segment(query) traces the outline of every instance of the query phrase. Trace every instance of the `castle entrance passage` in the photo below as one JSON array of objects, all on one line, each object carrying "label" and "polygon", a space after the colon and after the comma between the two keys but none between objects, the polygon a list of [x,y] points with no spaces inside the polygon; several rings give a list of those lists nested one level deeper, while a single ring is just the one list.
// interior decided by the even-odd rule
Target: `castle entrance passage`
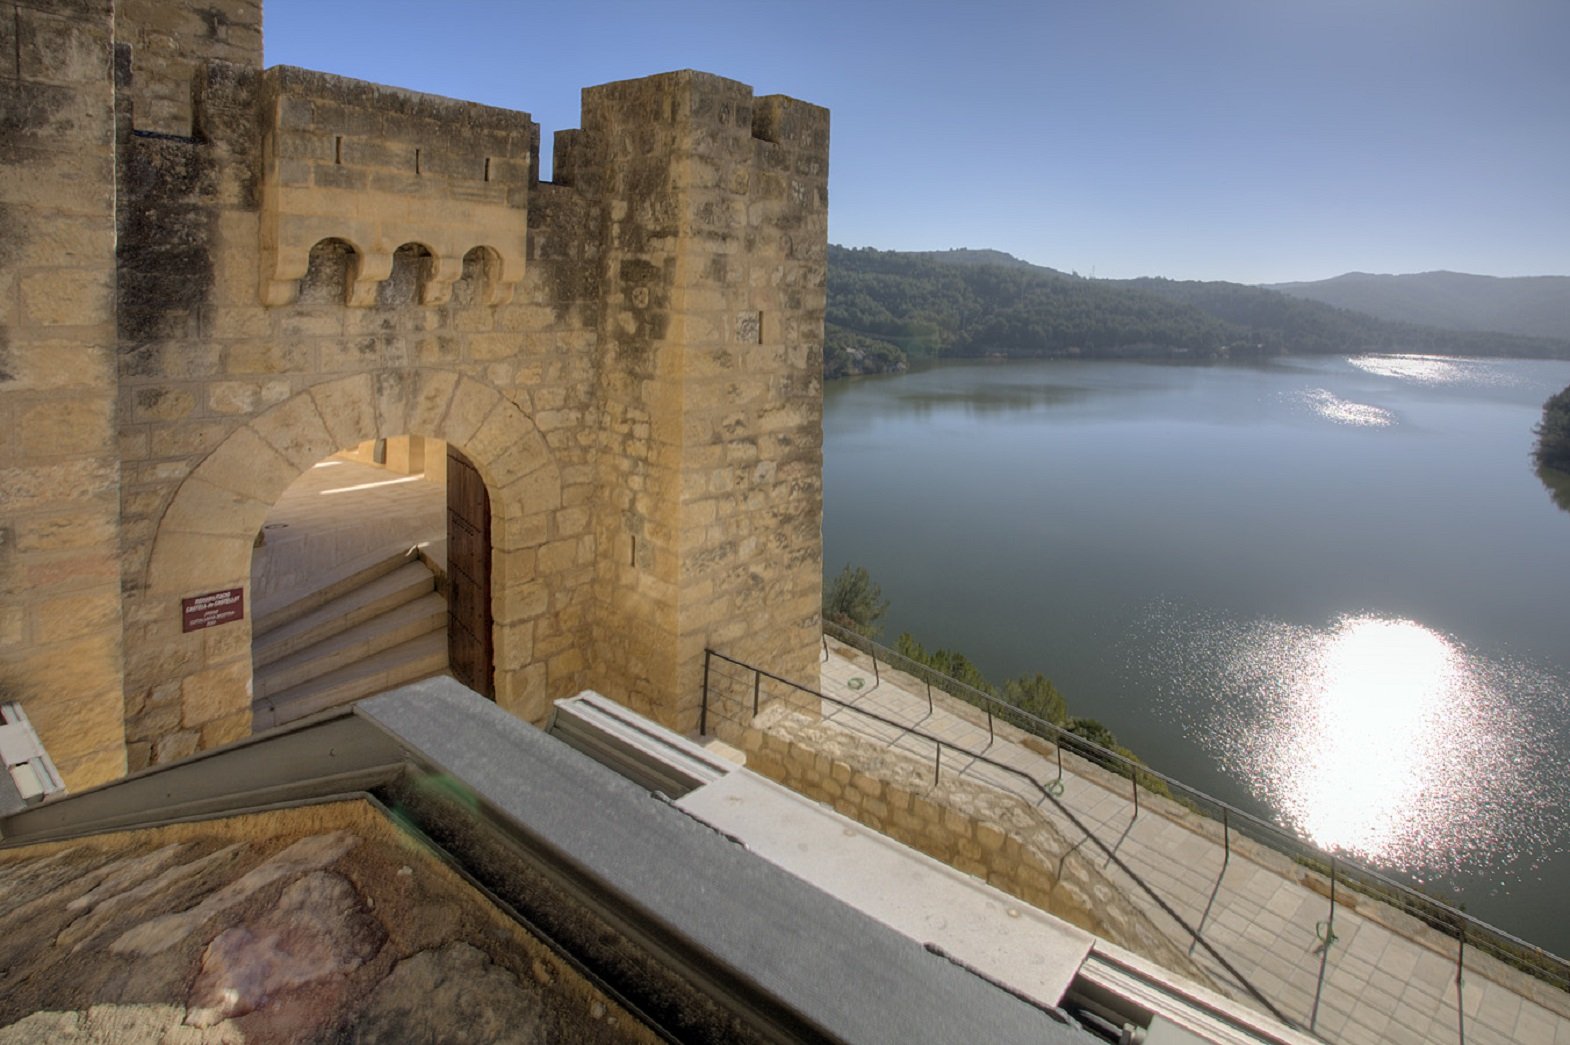
[{"label": "castle entrance passage", "polygon": [[317,463],[283,493],[257,535],[250,588],[255,600],[252,654],[253,726],[259,731],[443,671],[494,700],[491,598],[491,506],[484,480],[469,458],[440,440],[405,436],[368,441]]}]

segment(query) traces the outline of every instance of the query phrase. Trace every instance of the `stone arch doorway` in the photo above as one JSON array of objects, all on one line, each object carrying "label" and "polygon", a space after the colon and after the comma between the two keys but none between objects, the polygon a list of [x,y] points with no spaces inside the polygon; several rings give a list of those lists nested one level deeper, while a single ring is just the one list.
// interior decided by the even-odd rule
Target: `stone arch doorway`
[{"label": "stone arch doorway", "polygon": [[494,697],[490,564],[492,556],[490,497],[482,474],[459,449],[426,437],[405,435],[369,441],[320,461],[294,481],[271,508],[252,553],[251,582],[253,729],[259,731],[435,674],[448,672],[485,697]]},{"label": "stone arch doorway", "polygon": [[[495,656],[494,691],[501,706],[531,719],[545,712],[531,680],[533,619],[539,608],[507,595],[532,583],[535,550],[545,541],[562,500],[560,472],[539,430],[515,403],[483,381],[447,369],[384,369],[329,381],[304,390],[235,429],[182,482],[159,523],[143,587],[136,600],[137,634],[150,669],[127,678],[127,741],[153,743],[153,752],[211,746],[247,735],[251,728],[251,613],[209,629],[188,631],[182,609],[191,600],[213,592],[249,589],[253,543],[270,510],[290,483],[319,460],[369,441],[413,433],[459,448],[489,492],[492,635]],[[178,693],[180,735],[197,739],[168,746],[168,718],[160,718],[156,736],[135,712],[161,691]]]}]

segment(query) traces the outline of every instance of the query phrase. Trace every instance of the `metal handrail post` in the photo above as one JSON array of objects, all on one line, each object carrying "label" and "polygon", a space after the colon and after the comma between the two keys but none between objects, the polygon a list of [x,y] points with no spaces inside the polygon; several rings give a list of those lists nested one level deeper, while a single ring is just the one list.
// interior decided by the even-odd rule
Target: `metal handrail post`
[{"label": "metal handrail post", "polygon": [[760,702],[761,673],[754,669],[754,692],[753,717],[756,718],[759,712]]},{"label": "metal handrail post", "polygon": [[1229,818],[1229,810],[1224,805],[1222,808],[1222,819],[1224,843],[1224,852],[1223,871],[1228,867],[1230,858],[1230,841]]},{"label": "metal handrail post", "polygon": [[943,746],[941,740],[935,740],[935,751],[934,774],[933,783],[935,787],[938,784],[940,771],[942,750]]},{"label": "metal handrail post", "polygon": [[1326,943],[1327,951],[1334,938],[1334,921],[1336,906],[1337,867],[1335,854],[1331,854],[1330,865],[1329,914]]},{"label": "metal handrail post", "polygon": [[1333,928],[1336,904],[1336,883],[1337,873],[1335,856],[1331,853],[1330,860],[1329,912],[1325,924],[1325,931],[1321,946],[1321,962],[1309,1024],[1309,1033],[1315,1033],[1318,1013],[1331,947],[1335,939]]},{"label": "metal handrail post", "polygon": [[1463,982],[1464,956],[1466,932],[1465,924],[1458,926],[1458,946],[1456,980],[1457,997],[1458,1045],[1465,1045],[1466,1040],[1464,1019]]}]

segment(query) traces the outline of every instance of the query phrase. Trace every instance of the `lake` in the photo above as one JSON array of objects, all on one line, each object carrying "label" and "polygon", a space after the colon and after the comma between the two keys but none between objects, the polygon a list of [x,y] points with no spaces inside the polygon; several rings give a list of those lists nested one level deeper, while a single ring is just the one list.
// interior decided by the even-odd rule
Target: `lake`
[{"label": "lake", "polygon": [[1054,360],[953,363],[898,376],[828,382],[825,397],[825,564],[831,576],[847,563],[867,567],[891,604],[880,639],[891,646],[899,633],[968,655],[993,681],[1041,670],[1066,694],[1072,714],[1100,719],[1153,767],[1410,881],[1562,956],[1570,952],[1570,513],[1556,507],[1528,459],[1542,402],[1570,382],[1570,362],[1348,356],[1287,358],[1256,364],[1192,365]]}]

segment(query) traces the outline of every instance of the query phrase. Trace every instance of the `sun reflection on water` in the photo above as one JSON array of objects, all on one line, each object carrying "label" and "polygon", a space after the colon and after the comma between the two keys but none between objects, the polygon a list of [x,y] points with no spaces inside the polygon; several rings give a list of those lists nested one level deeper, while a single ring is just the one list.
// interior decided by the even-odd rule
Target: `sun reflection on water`
[{"label": "sun reflection on water", "polygon": [[1370,374],[1401,379],[1427,385],[1453,384],[1463,382],[1499,385],[1512,384],[1514,380],[1506,369],[1482,360],[1412,354],[1402,355],[1372,355],[1351,357],[1348,361],[1351,365]]},{"label": "sun reflection on water", "polygon": [[1358,427],[1387,427],[1394,424],[1394,417],[1390,411],[1373,405],[1348,401],[1323,388],[1316,388],[1300,393],[1299,397],[1308,407],[1322,418],[1340,424]]},{"label": "sun reflection on water", "polygon": [[1317,842],[1363,852],[1380,852],[1400,838],[1410,815],[1421,804],[1427,768],[1439,752],[1448,712],[1459,712],[1467,697],[1455,651],[1445,639],[1413,622],[1357,617],[1344,619],[1299,655],[1303,661],[1293,687],[1294,708],[1275,760],[1286,812]]},{"label": "sun reflection on water", "polygon": [[[1409,619],[1350,614],[1320,628],[1268,621],[1247,623],[1209,621],[1202,638],[1188,631],[1161,654],[1173,697],[1196,740],[1285,822],[1316,843],[1423,880],[1535,859],[1564,835],[1563,770],[1543,753],[1543,713],[1565,703],[1562,681],[1522,665],[1476,655],[1459,642]],[[1212,704],[1195,715],[1194,694],[1210,693]]]}]

